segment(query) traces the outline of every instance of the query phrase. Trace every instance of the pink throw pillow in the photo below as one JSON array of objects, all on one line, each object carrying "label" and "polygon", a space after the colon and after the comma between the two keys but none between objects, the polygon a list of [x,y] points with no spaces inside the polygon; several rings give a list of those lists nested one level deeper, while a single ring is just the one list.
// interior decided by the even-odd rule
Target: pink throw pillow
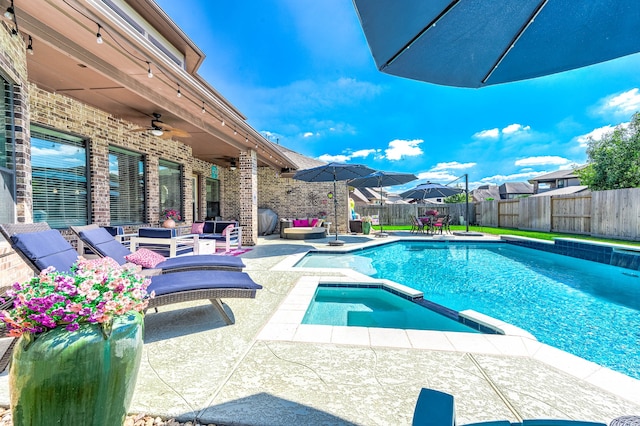
[{"label": "pink throw pillow", "polygon": [[313,218],[311,221],[310,225],[311,227],[315,227],[317,225],[318,221],[318,219],[317,218]]},{"label": "pink throw pillow", "polygon": [[141,266],[145,268],[154,268],[160,263],[166,260],[164,256],[145,248],[139,248],[136,252],[129,255],[125,256],[126,260],[130,262]]},{"label": "pink throw pillow", "polygon": [[226,236],[228,232],[229,232],[236,226],[232,224],[230,224],[223,230],[221,235],[224,236]]},{"label": "pink throw pillow", "polygon": [[302,220],[296,219],[294,219],[293,222],[293,227],[301,227]]},{"label": "pink throw pillow", "polygon": [[193,223],[191,229],[191,233],[194,234],[202,234],[204,231],[204,222],[199,222],[201,223]]}]

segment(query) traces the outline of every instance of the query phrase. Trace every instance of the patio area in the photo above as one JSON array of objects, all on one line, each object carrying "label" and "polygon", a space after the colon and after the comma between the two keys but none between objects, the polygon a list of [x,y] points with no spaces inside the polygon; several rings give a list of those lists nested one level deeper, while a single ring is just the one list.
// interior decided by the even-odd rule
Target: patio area
[{"label": "patio area", "polygon": [[[310,241],[283,240],[276,235],[259,238],[259,244],[242,257],[252,278],[264,286],[255,299],[225,299],[235,318],[236,324],[227,326],[210,304],[203,302],[172,305],[146,315],[143,359],[131,411],[202,424],[269,425],[353,424],[358,425],[410,425],[420,387],[429,387],[451,393],[456,397],[457,424],[500,419],[517,421],[523,418],[563,418],[609,422],[616,417],[640,413],[640,382],[524,337],[376,329],[300,325],[295,299],[320,279],[357,280],[356,276],[336,270],[293,271],[290,259],[312,248],[328,248],[327,242],[333,237]],[[347,249],[382,241],[372,236],[340,235]],[[9,406],[7,372],[0,375],[0,406]],[[435,236],[439,238],[463,239],[468,237]]]}]

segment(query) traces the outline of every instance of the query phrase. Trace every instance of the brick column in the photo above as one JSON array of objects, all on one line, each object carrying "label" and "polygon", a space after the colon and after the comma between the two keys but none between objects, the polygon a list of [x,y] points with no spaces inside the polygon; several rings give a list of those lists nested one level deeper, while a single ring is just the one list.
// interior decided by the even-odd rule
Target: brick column
[{"label": "brick column", "polygon": [[257,243],[258,235],[258,178],[257,155],[255,151],[249,150],[250,151],[240,153],[238,169],[240,176],[239,186],[240,188],[240,210],[239,221],[242,228],[242,245],[252,246]]}]

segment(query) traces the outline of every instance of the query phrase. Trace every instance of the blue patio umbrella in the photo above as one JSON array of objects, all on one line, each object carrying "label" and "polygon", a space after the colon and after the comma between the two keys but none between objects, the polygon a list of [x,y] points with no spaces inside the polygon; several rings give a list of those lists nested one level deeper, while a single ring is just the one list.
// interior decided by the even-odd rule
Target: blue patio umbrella
[{"label": "blue patio umbrella", "polygon": [[587,1],[565,0],[418,0],[388,1],[352,0],[377,68],[381,71],[389,74],[442,85],[465,87],[478,87],[533,78],[578,68],[639,52],[640,44],[637,24],[640,20],[640,2],[636,0],[591,0]]},{"label": "blue patio umbrella", "polygon": [[407,199],[416,199],[423,200],[428,198],[447,197],[464,192],[465,190],[436,183],[426,182],[428,183],[421,184],[411,189],[400,194],[401,197]]},{"label": "blue patio umbrella", "polygon": [[[418,178],[413,174],[407,173],[393,172],[377,171],[366,176],[350,180],[349,185],[360,188],[367,187],[375,187],[379,188],[380,194],[380,204],[382,207],[382,186],[390,186],[399,185],[410,182]],[[384,236],[382,220],[380,222],[380,232],[378,235]]]},{"label": "blue patio umbrella", "polygon": [[341,245],[344,243],[338,240],[337,207],[338,201],[336,195],[337,189],[336,182],[349,180],[368,175],[374,172],[375,170],[363,165],[356,164],[340,163],[333,162],[327,164],[308,169],[300,170],[294,174],[293,179],[309,182],[329,182],[333,181],[334,193],[334,201],[335,229],[335,242],[329,244],[334,245]]}]

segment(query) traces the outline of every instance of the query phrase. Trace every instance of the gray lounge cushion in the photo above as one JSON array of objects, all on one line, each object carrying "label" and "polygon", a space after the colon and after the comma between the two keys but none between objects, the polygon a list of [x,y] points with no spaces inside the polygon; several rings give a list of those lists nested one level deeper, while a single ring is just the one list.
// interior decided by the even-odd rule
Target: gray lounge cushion
[{"label": "gray lounge cushion", "polygon": [[151,283],[147,290],[149,292],[154,291],[158,296],[185,291],[205,289],[223,289],[227,288],[236,289],[260,289],[263,287],[256,283],[245,272],[225,271],[185,271],[174,274],[168,274],[158,275],[151,277]]}]

